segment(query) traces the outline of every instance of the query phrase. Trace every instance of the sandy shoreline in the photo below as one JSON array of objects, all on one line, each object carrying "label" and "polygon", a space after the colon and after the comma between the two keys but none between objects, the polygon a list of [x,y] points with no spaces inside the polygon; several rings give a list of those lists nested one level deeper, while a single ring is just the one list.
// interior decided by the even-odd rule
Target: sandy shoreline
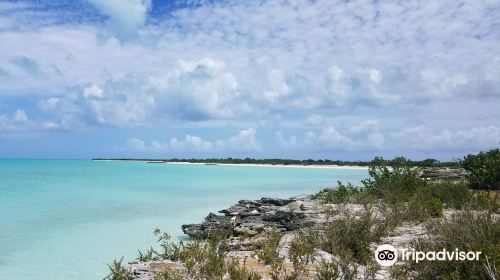
[{"label": "sandy shoreline", "polygon": [[198,162],[167,162],[159,160],[158,161],[152,160],[131,160],[109,159],[102,159],[104,160],[99,159],[98,161],[120,161],[143,162],[161,164],[187,165],[196,165],[219,166],[231,166],[254,167],[262,167],[285,168],[299,168],[334,169],[368,169],[368,166],[353,166],[331,165],[297,165],[289,164],[291,165],[277,164],[253,164],[243,163],[239,164],[235,163],[220,163]]},{"label": "sandy shoreline", "polygon": [[233,166],[256,167],[264,167],[287,168],[317,168],[340,169],[368,169],[368,167],[364,166],[351,166],[329,165],[291,165],[275,164],[277,165],[269,164],[247,164],[225,163],[201,163],[179,162],[164,162],[167,164],[193,164],[197,165],[226,166]]}]

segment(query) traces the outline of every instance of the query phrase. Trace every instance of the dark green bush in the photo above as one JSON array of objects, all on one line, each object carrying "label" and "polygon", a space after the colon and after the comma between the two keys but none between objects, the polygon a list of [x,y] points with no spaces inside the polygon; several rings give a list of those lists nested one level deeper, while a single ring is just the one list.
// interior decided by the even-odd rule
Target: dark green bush
[{"label": "dark green bush", "polygon": [[425,182],[419,178],[419,170],[411,166],[408,160],[402,157],[396,158],[390,162],[380,157],[376,157],[371,163],[369,169],[370,178],[362,181],[366,191],[371,194],[386,201],[391,203],[403,201],[408,201],[418,188],[423,186]]},{"label": "dark green bush", "polygon": [[469,172],[469,180],[470,188],[477,189],[500,190],[500,149],[493,149],[484,153],[483,151],[476,155],[469,154],[461,161],[462,167]]}]

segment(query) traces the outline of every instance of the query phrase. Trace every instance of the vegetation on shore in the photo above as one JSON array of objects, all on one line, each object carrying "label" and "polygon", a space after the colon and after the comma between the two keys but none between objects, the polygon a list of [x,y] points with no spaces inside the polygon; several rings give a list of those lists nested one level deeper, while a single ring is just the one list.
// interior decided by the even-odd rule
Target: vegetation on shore
[{"label": "vegetation on shore", "polygon": [[[424,251],[437,251],[445,248],[452,251],[458,248],[463,251],[482,251],[480,261],[430,261],[398,263],[390,268],[390,275],[395,279],[500,279],[500,225],[499,221],[500,203],[498,174],[500,174],[500,154],[497,149],[472,156],[468,155],[461,163],[471,174],[468,182],[459,183],[447,182],[431,182],[421,179],[411,162],[403,158],[397,158],[391,161],[376,157],[371,163],[369,169],[370,178],[363,181],[360,187],[339,182],[338,186],[318,193],[313,197],[325,204],[334,204],[339,206],[329,214],[326,222],[318,227],[304,226],[295,232],[290,243],[288,255],[293,267],[286,266],[283,258],[277,250],[283,234],[277,231],[269,232],[266,238],[260,241],[255,252],[261,261],[270,267],[272,280],[315,279],[373,279],[380,268],[374,259],[373,244],[380,244],[383,239],[393,235],[397,228],[406,225],[421,225],[428,231],[426,236],[413,241],[412,248]],[[257,272],[248,269],[243,265],[226,257],[229,250],[227,241],[232,232],[216,230],[205,240],[194,239],[186,242],[172,242],[167,234],[155,231],[162,249],[158,252],[152,249],[139,255],[140,261],[159,260],[169,260],[182,263],[185,269],[166,269],[155,276],[155,280],[204,279],[256,280],[262,278]],[[132,275],[120,261],[115,261],[110,267],[110,273],[106,280],[130,280]],[[335,256],[330,260],[322,260],[312,272],[310,268],[319,250]],[[349,204],[363,205],[362,211],[354,213],[347,210]],[[445,210],[453,210],[453,215],[444,215]]]},{"label": "vegetation on shore", "polygon": [[[247,158],[243,159],[233,158],[212,158],[198,159],[194,158],[188,159],[180,159],[176,158],[168,159],[144,159],[122,158],[115,158],[111,159],[101,158],[96,158],[92,160],[109,160],[132,161],[140,161],[160,163],[163,162],[167,163],[172,162],[199,163],[212,164],[255,164],[278,165],[301,165],[305,166],[316,165],[322,165],[326,166],[330,165],[347,166],[370,166],[373,161],[348,161],[338,160],[320,159],[316,160],[312,159],[299,160],[293,159],[261,159]],[[457,161],[445,162],[441,162],[435,159],[426,159],[421,161],[407,160],[406,163],[413,167],[448,167],[455,168],[460,167],[460,163]],[[388,160],[392,164],[393,160]]]}]

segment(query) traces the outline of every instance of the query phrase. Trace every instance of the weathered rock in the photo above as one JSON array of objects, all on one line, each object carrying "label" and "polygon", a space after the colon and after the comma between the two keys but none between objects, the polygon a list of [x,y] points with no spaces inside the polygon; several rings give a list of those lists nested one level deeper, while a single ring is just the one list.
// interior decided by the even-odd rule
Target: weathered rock
[{"label": "weathered rock", "polygon": [[[300,213],[301,209],[298,202],[293,199],[263,198],[259,200],[241,200],[235,205],[218,212],[224,215],[217,215],[210,213],[201,224],[191,224],[183,225],[182,229],[184,233],[191,237],[200,238],[206,238],[210,230],[218,229],[231,230],[235,235],[248,236],[253,236],[259,234],[265,226],[276,228],[282,231],[288,231],[296,228],[295,219],[304,219],[304,214]],[[287,207],[288,204],[290,207],[281,209]],[[294,203],[294,205],[289,204]]]},{"label": "weathered rock", "polygon": [[205,219],[202,224],[193,224],[181,225],[182,229],[185,234],[191,237],[198,238],[207,238],[210,231],[215,230],[233,230],[233,220],[228,216],[223,216],[217,215],[210,213]]},{"label": "weathered rock", "polygon": [[[266,280],[271,280],[271,267],[258,258],[255,250],[259,248],[261,242],[267,238],[268,233],[274,230],[278,230],[284,233],[279,243],[278,252],[284,259],[283,264],[287,271],[293,271],[293,266],[289,254],[290,245],[299,227],[310,225],[320,227],[333,219],[341,218],[347,212],[357,215],[363,213],[365,207],[360,204],[322,204],[318,201],[313,200],[311,196],[302,196],[284,200],[268,198],[263,198],[259,200],[242,200],[227,209],[219,211],[222,215],[209,214],[201,224],[190,224],[181,226],[184,233],[192,237],[206,238],[211,230],[222,229],[231,231],[231,235],[227,240],[229,252],[226,256],[228,261],[236,261],[242,266],[256,272]],[[180,262],[164,261],[153,261],[151,262],[134,262],[129,265],[134,274],[134,280],[152,280],[155,274],[166,268],[182,271],[186,271],[184,266]],[[405,225],[396,229],[395,234],[382,239],[380,243],[392,244],[397,247],[407,247],[416,239],[426,235],[425,228],[421,225]],[[316,249],[312,262],[308,265],[307,270],[314,274],[318,265],[323,261],[338,260],[338,257],[322,250]],[[391,276],[388,268],[381,268],[376,272],[375,279],[387,279]],[[373,217],[382,219],[379,209],[375,207],[371,209]],[[364,275],[366,270],[364,265],[357,266],[358,275]],[[453,214],[452,209],[444,212],[445,217]],[[380,244],[370,244],[373,250]]]},{"label": "weathered rock", "polygon": [[285,199],[267,198],[263,198],[259,200],[261,201],[260,202],[277,206],[283,206],[293,201],[293,199]]},{"label": "weathered rock", "polygon": [[465,169],[461,168],[455,168],[433,167],[426,167],[422,169],[420,177],[425,180],[434,181],[443,181],[462,182],[467,180],[468,173]]},{"label": "weathered rock", "polygon": [[177,271],[181,271],[185,270],[183,264],[179,262],[175,262],[168,260],[164,260],[160,261],[153,261],[143,262],[135,261],[129,263],[129,268],[133,275],[133,280],[153,280],[155,275],[159,272],[161,272],[167,269]]}]

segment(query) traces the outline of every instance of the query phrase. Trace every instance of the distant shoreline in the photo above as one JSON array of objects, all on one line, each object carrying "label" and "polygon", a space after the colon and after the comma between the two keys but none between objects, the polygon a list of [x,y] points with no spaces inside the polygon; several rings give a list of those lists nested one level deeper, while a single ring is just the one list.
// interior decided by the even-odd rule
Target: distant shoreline
[{"label": "distant shoreline", "polygon": [[122,161],[139,162],[143,162],[155,164],[162,164],[185,165],[196,165],[219,166],[231,166],[254,167],[262,167],[285,168],[303,168],[336,169],[368,169],[368,166],[344,165],[309,164],[305,165],[295,164],[275,164],[253,163],[228,163],[206,162],[197,162],[175,161],[158,160],[138,159],[93,159],[93,161]]}]

